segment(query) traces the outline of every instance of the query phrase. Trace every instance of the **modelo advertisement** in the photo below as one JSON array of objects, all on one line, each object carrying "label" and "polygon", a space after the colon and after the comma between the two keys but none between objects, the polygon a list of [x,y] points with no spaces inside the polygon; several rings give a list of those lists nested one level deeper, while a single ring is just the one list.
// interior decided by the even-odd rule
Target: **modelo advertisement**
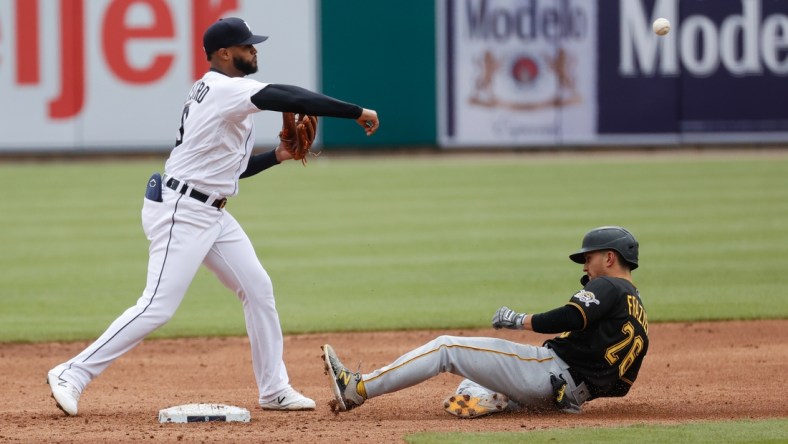
[{"label": "modelo advertisement", "polygon": [[[221,16],[236,16],[245,19],[255,33],[271,37],[266,42],[257,46],[260,71],[250,77],[269,83],[287,83],[314,89],[316,84],[315,6],[313,1],[231,0],[1,0],[0,5],[0,151],[69,150],[115,150],[119,149],[169,151],[176,139],[182,105],[191,86],[209,68],[202,46],[202,32]],[[256,116],[258,145],[275,145],[281,122],[280,114],[263,112]],[[288,24],[299,23],[297,39]],[[303,57],[292,58],[295,52]]]},{"label": "modelo advertisement", "polygon": [[[442,146],[455,147],[632,144],[699,142],[763,142],[788,141],[788,27],[788,9],[784,0],[447,0],[439,3],[439,47],[440,63],[439,91],[440,117],[439,140]],[[667,36],[656,36],[650,24],[660,16],[672,22],[672,29]]]},{"label": "modelo advertisement", "polygon": [[439,49],[442,56],[439,67],[442,79],[439,83],[440,125],[440,143],[447,146],[519,145],[526,144],[582,143],[593,139],[596,132],[596,88],[597,2],[585,0],[528,1],[518,0],[448,0],[440,3]]},{"label": "modelo advertisement", "polygon": [[[667,141],[674,139],[685,142],[763,142],[788,140],[788,33],[788,3],[783,0],[621,0],[616,2],[599,1],[599,91],[598,95],[600,140],[640,141],[648,139]],[[667,17],[673,25],[670,34],[655,39],[650,25],[656,17]]]}]

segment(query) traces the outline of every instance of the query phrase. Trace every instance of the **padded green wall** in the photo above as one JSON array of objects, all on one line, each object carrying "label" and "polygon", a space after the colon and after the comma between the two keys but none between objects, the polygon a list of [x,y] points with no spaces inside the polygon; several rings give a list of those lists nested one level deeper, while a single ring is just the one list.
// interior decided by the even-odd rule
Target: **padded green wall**
[{"label": "padded green wall", "polygon": [[373,137],[366,137],[357,125],[336,119],[322,120],[323,145],[336,148],[366,146],[389,147],[426,146],[436,145],[436,109],[435,2],[425,0],[402,0],[361,2],[345,0],[321,0],[320,9],[321,92],[378,111],[381,122],[380,130]]}]

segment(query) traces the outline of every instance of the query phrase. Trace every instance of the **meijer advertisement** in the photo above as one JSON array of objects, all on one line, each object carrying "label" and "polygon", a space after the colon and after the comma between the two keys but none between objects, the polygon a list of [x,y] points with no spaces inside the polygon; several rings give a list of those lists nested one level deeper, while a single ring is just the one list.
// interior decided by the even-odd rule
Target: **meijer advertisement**
[{"label": "meijer advertisement", "polygon": [[[11,151],[58,150],[107,150],[120,149],[168,151],[175,141],[182,105],[191,86],[209,68],[202,47],[202,34],[205,28],[220,17],[233,16],[244,18],[252,29],[271,38],[258,47],[260,71],[253,77],[267,83],[287,83],[315,89],[316,82],[315,3],[310,1],[236,0],[37,0],[1,0],[0,8],[0,150]],[[257,133],[260,144],[275,144],[282,119],[272,113],[260,113]],[[299,26],[299,39],[291,39],[292,31],[287,24],[296,20],[305,26]],[[305,55],[295,59],[287,55],[294,53]]]}]

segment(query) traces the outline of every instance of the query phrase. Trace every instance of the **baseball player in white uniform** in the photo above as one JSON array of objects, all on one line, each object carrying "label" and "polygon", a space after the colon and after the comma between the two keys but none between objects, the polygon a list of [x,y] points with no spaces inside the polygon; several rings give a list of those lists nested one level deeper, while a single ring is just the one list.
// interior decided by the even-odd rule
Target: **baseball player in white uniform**
[{"label": "baseball player in white uniform", "polygon": [[290,85],[268,84],[244,77],[257,71],[256,45],[268,38],[254,34],[243,19],[229,17],[212,24],[203,34],[204,46],[211,68],[189,91],[183,109],[175,146],[166,162],[164,176],[154,174],[150,179],[142,211],[142,225],[150,244],[146,287],[136,304],[120,315],[97,340],[76,356],[50,370],[47,380],[58,407],[67,415],[77,415],[80,396],[88,384],[118,358],[141,342],[148,334],[165,324],[175,313],[200,265],[204,264],[242,301],[261,408],[268,410],[313,410],[316,403],[291,387],[283,359],[283,339],[270,277],[259,261],[249,238],[236,220],[225,208],[228,199],[237,194],[239,179],[251,176],[292,157],[283,141],[275,150],[252,156],[255,137],[253,115],[263,110],[355,119],[369,136],[378,130],[377,112]]}]

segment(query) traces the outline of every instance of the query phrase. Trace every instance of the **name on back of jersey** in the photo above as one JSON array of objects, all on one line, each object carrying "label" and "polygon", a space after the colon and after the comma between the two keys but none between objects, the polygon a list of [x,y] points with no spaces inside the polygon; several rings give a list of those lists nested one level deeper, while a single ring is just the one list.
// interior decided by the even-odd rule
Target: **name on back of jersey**
[{"label": "name on back of jersey", "polygon": [[646,334],[648,334],[648,323],[647,316],[645,310],[637,297],[632,295],[627,295],[627,299],[628,309],[629,315],[633,317],[643,328]]}]

